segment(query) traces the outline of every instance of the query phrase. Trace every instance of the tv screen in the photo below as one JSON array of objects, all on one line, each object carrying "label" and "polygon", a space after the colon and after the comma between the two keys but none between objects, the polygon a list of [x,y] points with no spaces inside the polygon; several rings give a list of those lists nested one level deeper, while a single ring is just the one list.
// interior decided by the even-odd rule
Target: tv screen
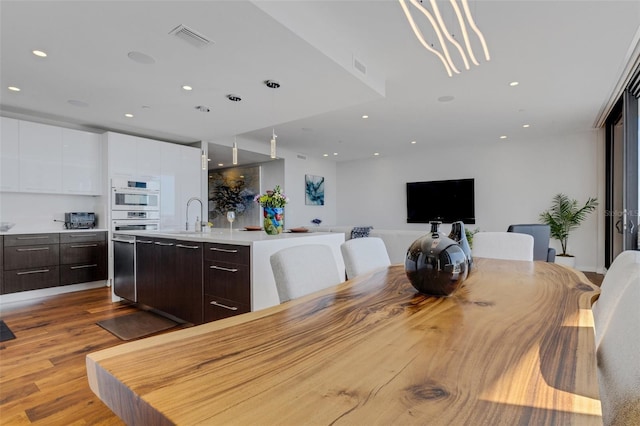
[{"label": "tv screen", "polygon": [[406,183],[407,199],[407,223],[428,223],[436,220],[445,223],[451,223],[462,220],[465,224],[475,224],[474,191],[474,179],[460,179],[456,180],[428,181],[424,182],[410,182]]}]

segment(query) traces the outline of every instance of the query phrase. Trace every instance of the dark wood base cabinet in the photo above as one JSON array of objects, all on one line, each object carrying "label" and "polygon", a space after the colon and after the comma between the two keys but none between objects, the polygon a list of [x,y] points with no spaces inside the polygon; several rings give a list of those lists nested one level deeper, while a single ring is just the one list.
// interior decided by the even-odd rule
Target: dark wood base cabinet
[{"label": "dark wood base cabinet", "polygon": [[241,246],[209,243],[205,245],[205,267],[204,304],[205,322],[211,321],[249,312],[251,308],[250,265],[250,248],[246,246]]},{"label": "dark wood base cabinet", "polygon": [[193,324],[200,324],[251,311],[250,270],[250,248],[245,246],[205,243],[157,238],[136,237],[136,282],[138,302]]},{"label": "dark wood base cabinet", "polygon": [[2,242],[2,279],[0,283],[0,294],[4,294],[107,279],[107,263],[106,232],[98,232],[92,233],[79,232],[75,233],[18,234],[14,235],[5,235]]},{"label": "dark wood base cabinet", "polygon": [[193,324],[203,324],[202,297],[202,279],[203,244],[186,241],[179,241],[166,239],[137,237],[136,242],[136,276],[137,298],[138,302]]}]

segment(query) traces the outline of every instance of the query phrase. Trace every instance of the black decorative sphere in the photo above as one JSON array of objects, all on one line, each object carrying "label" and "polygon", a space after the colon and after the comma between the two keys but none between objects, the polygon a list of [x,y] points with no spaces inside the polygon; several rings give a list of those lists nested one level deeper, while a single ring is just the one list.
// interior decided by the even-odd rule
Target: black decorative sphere
[{"label": "black decorative sphere", "polygon": [[432,223],[432,232],[417,239],[408,249],[405,261],[405,271],[411,283],[418,291],[429,295],[444,296],[452,294],[462,283],[466,279],[468,272],[468,260],[462,248],[457,242],[438,232],[437,227],[438,223]]}]

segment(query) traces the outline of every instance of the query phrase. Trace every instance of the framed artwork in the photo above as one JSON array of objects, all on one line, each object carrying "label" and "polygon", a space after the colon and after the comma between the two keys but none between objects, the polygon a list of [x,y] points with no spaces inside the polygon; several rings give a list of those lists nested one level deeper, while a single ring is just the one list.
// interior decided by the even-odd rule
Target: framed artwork
[{"label": "framed artwork", "polygon": [[324,205],[324,177],[320,176],[309,175],[305,175],[305,205]]},{"label": "framed artwork", "polygon": [[233,225],[239,228],[261,224],[260,207],[254,200],[255,195],[260,192],[260,166],[249,166],[247,167],[238,167],[210,171],[208,181],[209,221],[213,223],[215,228],[228,228],[229,224],[226,219],[226,212],[233,211],[237,214]]}]

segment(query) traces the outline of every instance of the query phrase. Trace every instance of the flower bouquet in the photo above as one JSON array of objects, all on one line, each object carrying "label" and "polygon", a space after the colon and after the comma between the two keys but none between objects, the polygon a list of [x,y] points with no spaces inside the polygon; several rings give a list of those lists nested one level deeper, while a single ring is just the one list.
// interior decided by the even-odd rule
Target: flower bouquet
[{"label": "flower bouquet", "polygon": [[284,213],[284,207],[289,200],[282,192],[280,186],[276,186],[273,190],[266,191],[266,193],[255,197],[255,201],[263,207],[264,225],[265,232],[270,235],[275,235],[279,234],[283,231]]}]

